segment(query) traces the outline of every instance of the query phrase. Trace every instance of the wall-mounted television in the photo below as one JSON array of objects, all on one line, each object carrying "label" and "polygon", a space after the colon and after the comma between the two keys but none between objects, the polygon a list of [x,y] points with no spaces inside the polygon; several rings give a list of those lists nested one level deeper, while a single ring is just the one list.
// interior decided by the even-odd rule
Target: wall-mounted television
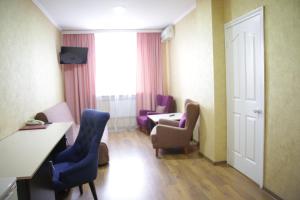
[{"label": "wall-mounted television", "polygon": [[86,64],[87,62],[87,58],[88,48],[80,47],[63,47],[65,46],[61,47],[60,58],[60,64]]}]

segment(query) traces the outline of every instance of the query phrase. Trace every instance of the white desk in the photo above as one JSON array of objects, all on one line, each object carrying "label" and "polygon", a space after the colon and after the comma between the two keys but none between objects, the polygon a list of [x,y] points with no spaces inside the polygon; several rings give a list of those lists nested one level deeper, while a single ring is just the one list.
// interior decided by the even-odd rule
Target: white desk
[{"label": "white desk", "polygon": [[63,136],[65,134],[71,129],[72,122],[65,122],[63,123],[55,123],[51,124],[45,129],[30,130],[18,131],[10,136],[0,141],[0,177],[15,177],[19,180],[24,179],[31,179],[44,161],[53,149]]},{"label": "white desk", "polygon": [[17,194],[16,183],[16,179],[14,178],[0,178],[0,199],[10,200],[14,200],[18,199]]},{"label": "white desk", "polygon": [[175,120],[180,120],[183,114],[184,113],[165,113],[167,114],[162,114],[148,115],[148,118],[154,122],[156,125],[160,119],[174,120],[177,121]]}]

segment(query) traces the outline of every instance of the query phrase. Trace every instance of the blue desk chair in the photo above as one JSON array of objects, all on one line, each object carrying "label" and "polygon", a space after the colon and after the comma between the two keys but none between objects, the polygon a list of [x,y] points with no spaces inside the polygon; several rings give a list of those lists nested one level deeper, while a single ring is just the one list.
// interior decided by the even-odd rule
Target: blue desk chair
[{"label": "blue desk chair", "polygon": [[97,200],[97,196],[93,180],[97,178],[98,160],[98,147],[104,131],[106,124],[110,117],[109,113],[94,111],[96,110],[85,110],[82,115],[79,134],[74,144],[69,148],[61,152],[56,156],[54,160],[54,165],[50,160],[50,164],[52,175],[52,183],[55,191],[60,191],[68,189],[79,185],[80,193],[82,195],[82,184],[89,183],[90,188],[92,193],[95,200]]}]

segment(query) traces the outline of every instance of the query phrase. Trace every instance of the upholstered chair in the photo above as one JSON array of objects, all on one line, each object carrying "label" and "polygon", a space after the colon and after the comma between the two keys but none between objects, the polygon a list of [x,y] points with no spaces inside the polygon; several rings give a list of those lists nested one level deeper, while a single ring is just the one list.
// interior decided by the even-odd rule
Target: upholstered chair
[{"label": "upholstered chair", "polygon": [[194,128],[198,119],[200,111],[200,107],[198,103],[188,99],[185,103],[185,112],[182,117],[180,121],[174,121],[163,119],[159,120],[158,125],[153,128],[151,132],[151,139],[153,147],[156,151],[156,156],[158,156],[159,149],[170,148],[183,148],[187,154],[190,142],[192,138]]},{"label": "upholstered chair", "polygon": [[157,95],[157,99],[156,97],[157,103],[156,110],[148,110],[142,109],[139,111],[139,115],[137,117],[137,123],[140,129],[147,132],[149,131],[150,122],[147,116],[150,115],[166,113],[170,113],[172,111],[173,107],[173,101],[174,101],[172,96],[169,96]]},{"label": "upholstered chair", "polygon": [[98,147],[104,131],[106,124],[109,119],[109,113],[101,112],[93,110],[85,110],[82,115],[80,127],[79,134],[75,141],[74,145],[68,148],[57,155],[52,163],[50,160],[50,169],[52,173],[52,184],[55,191],[60,191],[74,187],[79,185],[80,192],[82,195],[82,184],[89,183],[94,199],[98,199],[93,181],[97,177],[98,161]]}]

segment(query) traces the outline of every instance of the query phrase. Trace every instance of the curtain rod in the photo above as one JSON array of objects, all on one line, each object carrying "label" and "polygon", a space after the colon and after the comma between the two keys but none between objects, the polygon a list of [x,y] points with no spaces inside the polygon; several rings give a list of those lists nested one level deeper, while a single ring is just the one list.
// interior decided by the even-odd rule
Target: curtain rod
[{"label": "curtain rod", "polygon": [[60,32],[63,34],[82,34],[93,33],[110,32],[162,32],[162,29],[99,29],[95,30],[68,30]]}]

